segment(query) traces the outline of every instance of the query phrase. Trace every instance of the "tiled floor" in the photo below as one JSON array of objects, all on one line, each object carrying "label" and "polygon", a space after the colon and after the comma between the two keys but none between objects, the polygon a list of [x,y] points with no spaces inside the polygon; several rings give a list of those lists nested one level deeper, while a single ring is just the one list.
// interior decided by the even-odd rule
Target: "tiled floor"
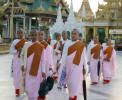
[{"label": "tiled floor", "polygon": [[[122,66],[121,68],[122,62],[122,54],[120,53],[118,53],[117,60],[118,64],[116,77],[114,78],[112,83],[108,85],[103,85],[101,81],[100,84],[95,86],[92,86],[90,85],[89,76],[87,78],[88,100],[122,100]],[[17,98],[15,98],[13,82],[13,80],[10,74],[10,70],[11,66],[10,67],[11,63],[10,65],[11,61],[11,57],[13,56],[7,55],[0,55],[0,100],[27,100],[27,99],[26,95],[22,95],[21,97]],[[67,90],[59,90],[55,87],[58,87],[55,85],[54,89],[51,91],[47,97],[47,100],[68,100],[68,94]],[[83,100],[83,97],[81,96],[77,99],[79,100]]]}]

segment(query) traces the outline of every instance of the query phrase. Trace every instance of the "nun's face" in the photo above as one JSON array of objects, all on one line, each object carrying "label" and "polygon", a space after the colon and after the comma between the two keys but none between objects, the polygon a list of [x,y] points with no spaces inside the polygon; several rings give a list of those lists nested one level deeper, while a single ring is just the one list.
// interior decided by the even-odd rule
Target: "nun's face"
[{"label": "nun's face", "polygon": [[107,41],[107,45],[111,45],[112,44],[111,39],[108,39]]},{"label": "nun's face", "polygon": [[37,39],[37,33],[35,32],[33,32],[31,36],[32,37],[32,41],[36,41]]},{"label": "nun's face", "polygon": [[97,43],[98,41],[98,37],[94,37],[94,43]]},{"label": "nun's face", "polygon": [[30,34],[28,37],[29,42],[30,41],[32,40],[32,36]]},{"label": "nun's face", "polygon": [[68,33],[64,32],[62,33],[62,37],[64,40],[67,39],[67,34]]},{"label": "nun's face", "polygon": [[17,35],[19,39],[22,39],[24,35],[24,33],[22,32],[17,32]]},{"label": "nun's face", "polygon": [[79,39],[79,33],[75,31],[73,31],[72,34],[72,41],[75,41]]},{"label": "nun's face", "polygon": [[61,38],[61,35],[60,34],[56,34],[56,39],[58,42]]},{"label": "nun's face", "polygon": [[39,41],[43,41],[44,39],[44,32],[40,32],[38,33]]}]

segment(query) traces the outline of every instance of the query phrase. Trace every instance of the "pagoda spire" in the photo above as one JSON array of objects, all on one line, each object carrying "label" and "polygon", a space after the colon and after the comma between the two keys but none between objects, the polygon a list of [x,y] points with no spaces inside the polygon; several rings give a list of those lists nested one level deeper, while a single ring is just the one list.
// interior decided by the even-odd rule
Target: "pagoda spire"
[{"label": "pagoda spire", "polygon": [[[96,18],[96,12],[98,11],[99,1],[100,0],[89,0],[89,3],[93,13],[95,18]],[[95,4],[95,6],[92,5]]]},{"label": "pagoda spire", "polygon": [[59,6],[57,16],[56,23],[60,23],[59,22],[63,23],[62,15],[61,10],[62,7],[60,3]]},{"label": "pagoda spire", "polygon": [[63,22],[61,10],[62,6],[59,4],[58,12],[57,13],[57,17],[56,21],[52,27],[50,27],[50,32],[51,34],[56,33],[56,32],[61,34],[63,30],[64,24]]},{"label": "pagoda spire", "polygon": [[71,1],[71,3],[69,13],[67,20],[67,22],[65,22],[64,29],[65,30],[70,32],[74,29],[78,29],[80,32],[79,28],[80,26],[78,25],[80,25],[77,21],[74,14],[73,9],[73,5],[72,0]]}]

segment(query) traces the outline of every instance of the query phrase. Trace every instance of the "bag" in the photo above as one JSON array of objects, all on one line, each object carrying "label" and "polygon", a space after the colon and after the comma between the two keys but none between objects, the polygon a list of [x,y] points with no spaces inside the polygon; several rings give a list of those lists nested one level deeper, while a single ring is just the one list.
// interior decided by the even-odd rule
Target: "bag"
[{"label": "bag", "polygon": [[41,96],[42,97],[47,95],[49,91],[51,91],[53,89],[54,83],[54,79],[53,78],[49,76],[49,77],[46,78],[48,79],[43,80],[40,85],[39,91],[38,92],[39,96]]}]

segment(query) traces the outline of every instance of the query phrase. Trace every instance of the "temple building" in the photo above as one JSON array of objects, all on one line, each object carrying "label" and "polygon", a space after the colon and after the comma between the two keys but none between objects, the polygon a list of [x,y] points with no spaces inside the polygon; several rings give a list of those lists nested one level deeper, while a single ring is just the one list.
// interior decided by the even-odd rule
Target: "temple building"
[{"label": "temple building", "polygon": [[[4,29],[2,28],[2,35],[3,38],[16,38],[16,33],[19,28],[23,28],[25,31],[27,36],[29,34],[32,29],[45,30],[47,32],[48,32],[49,26],[53,24],[56,20],[57,14],[57,10],[60,3],[62,6],[61,12],[62,12],[63,21],[66,21],[67,16],[69,12],[68,11],[68,6],[66,2],[63,1],[65,0],[9,0],[7,3],[9,3],[9,5],[4,11],[7,18],[6,19],[4,22],[5,23],[5,27]],[[11,20],[13,16],[13,23]],[[13,28],[12,25],[12,23],[13,24]],[[6,3],[4,4],[6,5]],[[13,3],[13,7],[12,5]]]},{"label": "temple building", "polygon": [[[120,38],[122,39],[122,30],[121,32],[122,28],[122,0],[103,0],[107,3],[100,5],[99,3],[98,11],[96,13],[96,19],[93,15],[93,13],[90,7],[89,2],[88,0],[83,0],[83,2],[79,11],[78,12],[77,16],[78,20],[82,20],[84,27],[85,27],[86,41],[89,41],[92,37],[97,35],[98,37],[99,35],[100,42],[104,42],[105,38],[107,38],[111,36],[111,31],[114,30],[114,33],[116,29],[118,33],[118,30],[120,30],[119,37]],[[115,38],[114,38],[114,39],[118,40]]]}]

